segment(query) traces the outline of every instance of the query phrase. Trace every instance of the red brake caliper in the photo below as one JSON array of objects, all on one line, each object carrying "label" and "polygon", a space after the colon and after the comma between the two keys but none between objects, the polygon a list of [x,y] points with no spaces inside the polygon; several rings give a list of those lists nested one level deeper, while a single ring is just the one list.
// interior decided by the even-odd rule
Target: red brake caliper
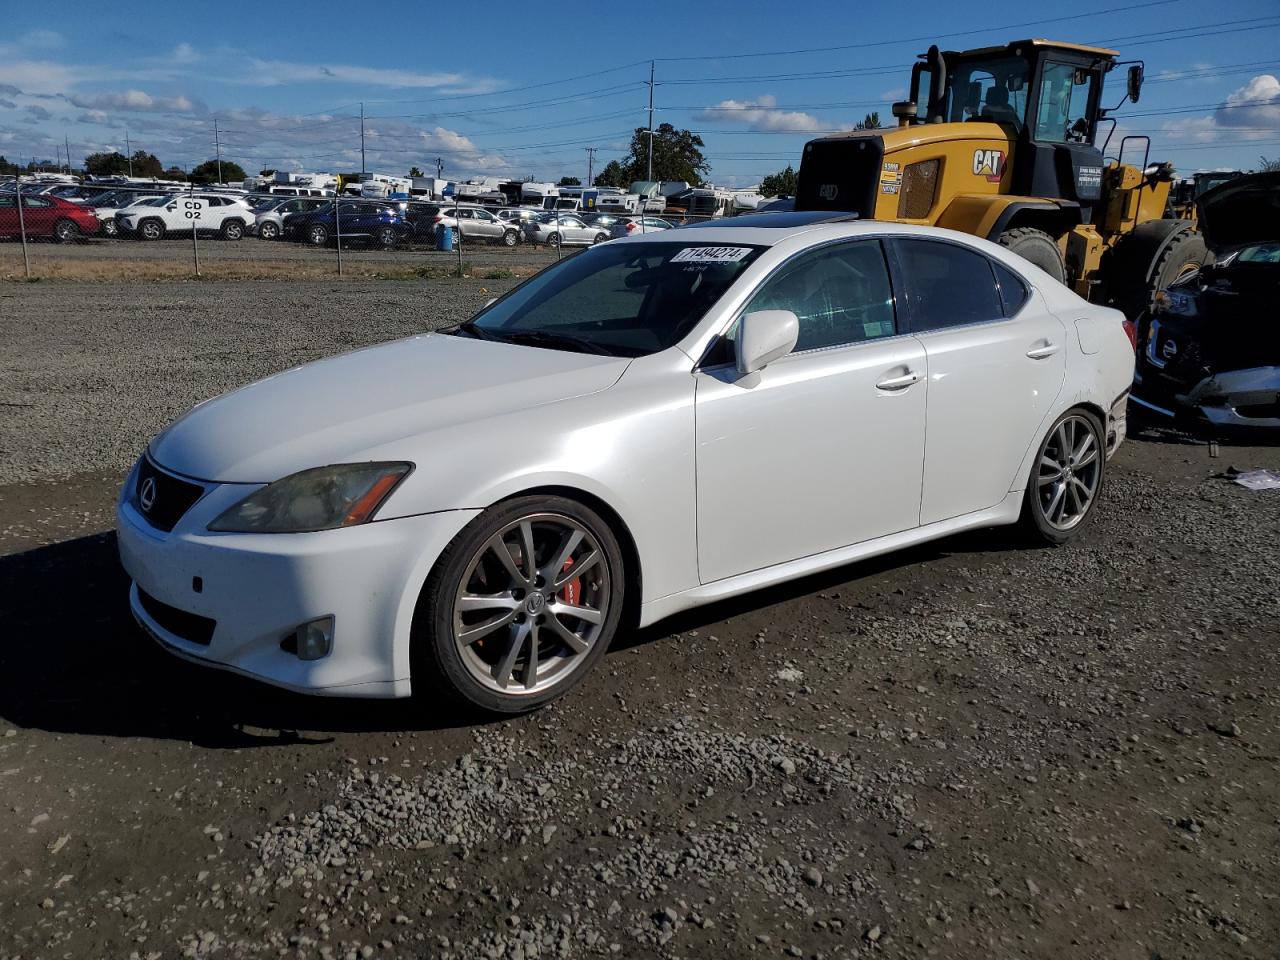
[{"label": "red brake caliper", "polygon": [[[566,603],[572,605],[579,605],[581,597],[581,579],[576,577],[567,583],[559,595],[561,600]],[[565,562],[562,572],[566,572],[570,570],[574,562],[571,557]]]}]

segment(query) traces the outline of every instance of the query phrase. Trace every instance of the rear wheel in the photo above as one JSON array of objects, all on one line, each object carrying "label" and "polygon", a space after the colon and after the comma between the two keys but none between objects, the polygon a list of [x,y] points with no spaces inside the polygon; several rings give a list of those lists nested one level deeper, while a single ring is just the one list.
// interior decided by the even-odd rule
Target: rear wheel
[{"label": "rear wheel", "polygon": [[607,241],[609,238],[609,234],[601,232],[602,233],[597,233],[593,240],[593,244],[598,244]]},{"label": "rear wheel", "polygon": [[1101,425],[1093,414],[1081,409],[1073,409],[1059,417],[1043,440],[1031,470],[1024,498],[1021,524],[1034,541],[1059,546],[1075,536],[1088,520],[1102,487],[1105,468],[1105,439]]},{"label": "rear wheel", "polygon": [[61,219],[56,222],[54,229],[54,235],[56,240],[63,243],[76,241],[80,236],[80,229],[74,222],[65,219]]},{"label": "rear wheel", "polygon": [[273,240],[279,237],[280,233],[280,228],[274,223],[270,221],[264,221],[259,228],[259,235],[262,240]]},{"label": "rear wheel", "polygon": [[1189,232],[1178,235],[1162,253],[1152,273],[1152,281],[1143,308],[1149,308],[1152,304],[1156,294],[1170,286],[1178,280],[1195,272],[1202,266],[1207,255],[1207,248],[1201,235]]},{"label": "rear wheel", "polygon": [[391,227],[385,227],[380,230],[378,236],[379,242],[384,249],[393,249],[397,244],[399,239],[396,230]]},{"label": "rear wheel", "polygon": [[486,711],[509,714],[529,711],[566,693],[606,651],[621,618],[625,578],[621,552],[612,530],[594,511],[571,499],[552,496],[525,496],[491,507],[468,525],[443,552],[427,583],[415,626],[413,678],[416,690],[437,686],[451,698]]},{"label": "rear wheel", "polygon": [[104,236],[109,237],[117,237],[119,234],[119,228],[117,222],[112,218],[104,221],[101,226],[101,230]]},{"label": "rear wheel", "polygon": [[548,236],[547,244],[553,247],[559,247],[561,244],[561,237],[559,233],[553,233]]},{"label": "rear wheel", "polygon": [[309,243],[316,246],[323,246],[328,242],[329,236],[329,230],[324,224],[313,224],[307,230],[306,236]]},{"label": "rear wheel", "polygon": [[237,241],[243,237],[244,233],[244,226],[243,222],[237,219],[229,219],[223,222],[221,229],[221,235],[224,240]]},{"label": "rear wheel", "polygon": [[1064,260],[1061,251],[1051,235],[1039,229],[1025,227],[1007,230],[998,237],[998,243],[1042,269],[1060,283],[1066,283],[1067,274]]},{"label": "rear wheel", "polygon": [[156,219],[148,219],[141,222],[137,229],[138,235],[142,240],[155,241],[162,239],[165,233],[165,228],[162,222]]}]

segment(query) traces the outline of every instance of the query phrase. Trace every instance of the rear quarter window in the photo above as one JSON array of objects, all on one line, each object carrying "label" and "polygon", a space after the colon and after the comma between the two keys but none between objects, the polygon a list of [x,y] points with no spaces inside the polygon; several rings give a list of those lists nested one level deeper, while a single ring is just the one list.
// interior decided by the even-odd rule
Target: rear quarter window
[{"label": "rear quarter window", "polygon": [[995,274],[1004,312],[1005,317],[1012,318],[1020,311],[1030,297],[1030,289],[1027,283],[1014,271],[998,261],[992,261],[992,266]]}]

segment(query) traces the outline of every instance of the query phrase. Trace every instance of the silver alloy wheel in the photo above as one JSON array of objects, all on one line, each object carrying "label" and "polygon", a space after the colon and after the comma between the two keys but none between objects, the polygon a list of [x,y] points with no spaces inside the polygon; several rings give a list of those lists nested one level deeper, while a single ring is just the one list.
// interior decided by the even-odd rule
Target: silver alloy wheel
[{"label": "silver alloy wheel", "polygon": [[534,695],[563,682],[587,659],[609,618],[610,574],[608,558],[588,526],[563,514],[540,513],[518,518],[488,540],[470,560],[453,602],[453,637],[466,670],[485,688],[509,695]]},{"label": "silver alloy wheel", "polygon": [[113,219],[104,222],[102,227],[104,235],[108,237],[114,237],[118,235],[119,231],[118,225]]},{"label": "silver alloy wheel", "polygon": [[309,239],[312,244],[317,245],[323,245],[327,242],[328,236],[328,230],[322,225],[317,225],[312,227],[309,233]]},{"label": "silver alloy wheel", "polygon": [[1082,415],[1070,415],[1059,424],[1046,442],[1040,456],[1037,473],[1036,501],[1043,516],[1050,526],[1061,531],[1070,530],[1081,522],[1092,506],[1101,478],[1101,451],[1096,429],[1091,421]]},{"label": "silver alloy wheel", "polygon": [[259,235],[261,239],[267,240],[271,240],[275,239],[279,232],[278,228],[274,223],[267,221],[262,224],[259,229]]},{"label": "silver alloy wheel", "polygon": [[380,241],[383,247],[390,248],[396,246],[398,237],[394,228],[387,227],[382,230],[380,234]]},{"label": "silver alloy wheel", "polygon": [[152,220],[146,220],[141,227],[141,233],[144,238],[150,240],[158,240],[161,236],[163,232],[163,227],[158,221]]}]

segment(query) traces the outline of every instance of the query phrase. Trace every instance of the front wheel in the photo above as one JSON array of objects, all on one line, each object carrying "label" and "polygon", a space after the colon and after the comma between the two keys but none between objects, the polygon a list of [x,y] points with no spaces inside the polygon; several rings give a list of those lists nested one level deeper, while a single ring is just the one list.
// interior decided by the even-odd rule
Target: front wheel
[{"label": "front wheel", "polygon": [[398,235],[395,229],[390,227],[386,227],[381,229],[378,235],[378,239],[381,246],[385,249],[392,249],[397,245],[399,240]]},{"label": "front wheel", "polygon": [[493,506],[470,523],[443,552],[426,585],[415,624],[413,677],[416,690],[436,686],[451,698],[484,711],[507,714],[530,711],[566,693],[607,650],[621,619],[625,578],[622,555],[615,534],[601,517],[579,502],[556,496],[525,496]]},{"label": "front wheel", "polygon": [[517,246],[518,236],[515,230],[508,230],[503,233],[501,243],[508,248]]},{"label": "front wheel", "polygon": [[1050,234],[1036,228],[1015,228],[1004,232],[999,237],[997,242],[1043,270],[1060,283],[1067,283],[1067,273],[1064,258],[1058,245]]},{"label": "front wheel", "polygon": [[119,228],[117,223],[113,218],[103,221],[101,229],[104,236],[111,238],[119,236]]},{"label": "front wheel", "polygon": [[54,236],[57,241],[61,243],[73,242],[80,237],[80,231],[77,225],[70,220],[62,219],[55,224],[54,231]]},{"label": "front wheel", "polygon": [[229,219],[223,223],[221,230],[221,235],[224,240],[235,241],[242,239],[244,232],[244,225],[242,221],[235,219]]},{"label": "front wheel", "polygon": [[329,238],[329,229],[322,224],[313,224],[307,231],[307,238],[309,243],[316,246],[324,246],[327,242]]},{"label": "front wheel", "polygon": [[593,244],[599,244],[604,242],[609,239],[609,234],[605,233],[599,233],[594,237]]},{"label": "front wheel", "polygon": [[559,247],[561,244],[561,236],[557,233],[553,233],[549,235],[547,242],[551,247]]},{"label": "front wheel", "polygon": [[259,237],[264,240],[275,240],[280,235],[280,228],[274,223],[270,221],[264,221],[259,228]]},{"label": "front wheel", "polygon": [[142,222],[138,227],[138,234],[141,239],[149,241],[157,241],[163,238],[165,231],[165,227],[159,220],[153,219],[149,219]]},{"label": "front wheel", "polygon": [[1058,417],[1043,441],[1033,464],[1024,498],[1021,520],[1023,527],[1034,540],[1052,545],[1063,544],[1076,535],[1088,520],[1102,488],[1105,469],[1105,440],[1102,427],[1094,415],[1080,409],[1074,409]]}]

